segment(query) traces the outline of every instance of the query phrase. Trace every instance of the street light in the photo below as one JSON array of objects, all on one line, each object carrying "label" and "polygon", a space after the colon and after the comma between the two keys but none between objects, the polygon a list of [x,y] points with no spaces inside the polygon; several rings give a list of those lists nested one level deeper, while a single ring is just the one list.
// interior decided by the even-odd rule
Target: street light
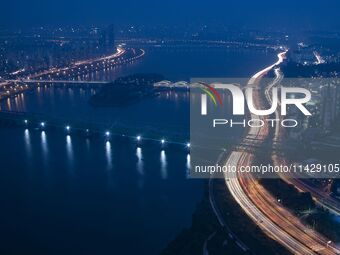
[{"label": "street light", "polygon": [[161,144],[164,144],[165,143],[165,139],[162,139],[161,142]]},{"label": "street light", "polygon": [[140,141],[141,140],[141,136],[139,134],[137,137],[137,141]]},{"label": "street light", "polygon": [[41,127],[45,127],[45,122],[41,122],[40,125]]},{"label": "street light", "polygon": [[186,146],[188,148],[190,148],[191,144],[190,146],[190,143],[187,143]]}]

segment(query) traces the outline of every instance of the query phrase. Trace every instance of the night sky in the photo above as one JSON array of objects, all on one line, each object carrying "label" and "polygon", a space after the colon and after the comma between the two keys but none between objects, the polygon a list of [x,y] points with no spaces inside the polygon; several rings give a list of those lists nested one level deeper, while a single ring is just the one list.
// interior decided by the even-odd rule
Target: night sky
[{"label": "night sky", "polygon": [[110,0],[61,0],[57,1],[41,0],[1,0],[0,26],[4,28],[49,25],[101,25],[113,23],[118,24],[143,24],[147,25],[160,24],[188,24],[192,23],[205,24],[222,24],[242,26],[251,26],[260,28],[273,27],[293,29],[298,27],[303,29],[314,28],[334,28],[339,27],[340,21],[338,17],[340,9],[340,1],[336,0],[287,0],[267,0],[261,1],[247,0],[233,1],[199,0],[195,1],[175,0],[171,1],[163,0]]}]

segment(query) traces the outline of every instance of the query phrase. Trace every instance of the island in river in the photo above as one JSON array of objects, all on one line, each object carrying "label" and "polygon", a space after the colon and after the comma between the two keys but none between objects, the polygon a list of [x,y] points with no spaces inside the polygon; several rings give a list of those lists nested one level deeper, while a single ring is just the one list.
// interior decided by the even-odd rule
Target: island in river
[{"label": "island in river", "polygon": [[130,105],[139,102],[140,100],[152,97],[159,95],[157,91],[152,84],[164,80],[164,76],[157,74],[136,74],[127,76],[118,78],[115,81],[103,86],[98,93],[97,93],[90,98],[90,104],[94,106],[106,106],[117,107]]}]

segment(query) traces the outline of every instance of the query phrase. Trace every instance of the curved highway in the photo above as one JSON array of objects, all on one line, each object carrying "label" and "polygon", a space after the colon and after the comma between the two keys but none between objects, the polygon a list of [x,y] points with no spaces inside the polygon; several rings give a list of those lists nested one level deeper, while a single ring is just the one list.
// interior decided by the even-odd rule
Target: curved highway
[{"label": "curved highway", "polygon": [[[267,235],[276,240],[294,254],[338,254],[340,251],[335,247],[330,246],[328,242],[324,237],[312,230],[307,228],[301,223],[299,219],[282,206],[269,192],[264,189],[252,175],[249,174],[225,173],[225,181],[228,188],[233,197],[245,212]],[[254,160],[254,155],[248,152],[235,150],[231,152],[226,162],[227,165],[235,165],[239,167],[242,165],[252,165]],[[248,143],[261,144],[264,139],[268,136],[269,131],[267,127],[251,127],[244,139]],[[258,89],[261,78],[277,65],[283,62],[286,51],[278,54],[278,61],[255,74],[249,81],[247,85]],[[256,108],[260,108],[263,104],[260,99],[259,90],[255,88],[253,97]],[[251,118],[259,118],[259,116],[252,115]]]}]

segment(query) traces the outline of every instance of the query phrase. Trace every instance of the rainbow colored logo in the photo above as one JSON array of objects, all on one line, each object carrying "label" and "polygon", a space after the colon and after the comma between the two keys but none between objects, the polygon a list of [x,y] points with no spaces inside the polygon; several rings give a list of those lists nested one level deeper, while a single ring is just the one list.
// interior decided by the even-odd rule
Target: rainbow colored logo
[{"label": "rainbow colored logo", "polygon": [[207,94],[208,94],[211,99],[216,107],[217,107],[217,103],[216,98],[221,106],[223,105],[222,100],[220,95],[216,90],[216,89],[209,85],[205,83],[201,82],[198,83],[204,86],[199,88],[201,89],[201,90]]}]

